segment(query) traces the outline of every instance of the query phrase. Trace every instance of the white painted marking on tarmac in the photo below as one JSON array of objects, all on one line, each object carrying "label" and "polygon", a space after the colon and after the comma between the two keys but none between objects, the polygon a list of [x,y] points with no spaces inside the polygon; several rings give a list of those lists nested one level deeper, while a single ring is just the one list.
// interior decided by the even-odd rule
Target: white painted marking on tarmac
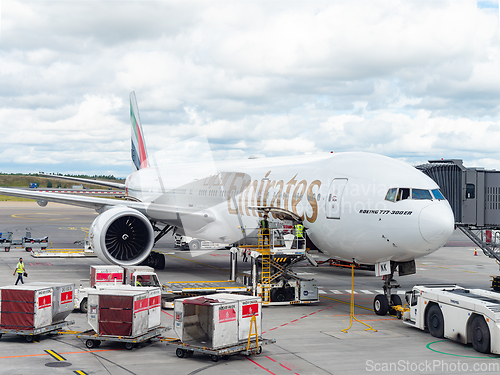
[{"label": "white painted marking on tarmac", "polygon": [[318,292],[320,294],[326,294],[328,293],[323,290],[319,289]]},{"label": "white painted marking on tarmac", "polygon": [[405,293],[405,291],[404,290],[400,290],[396,292],[398,293],[396,294],[404,295]]},{"label": "white painted marking on tarmac", "polygon": [[417,268],[418,271],[422,271],[427,269],[426,268]]},{"label": "white painted marking on tarmac", "polygon": [[384,294],[383,290],[375,290],[375,292],[377,292],[379,294]]},{"label": "white painted marking on tarmac", "polygon": [[330,291],[334,294],[344,294],[338,290],[332,290]]},{"label": "white painted marking on tarmac", "polygon": [[361,290],[361,292],[363,292],[365,294],[372,294],[374,293],[368,290]]},{"label": "white painted marking on tarmac", "polygon": [[[348,293],[346,294],[351,294],[351,290],[344,290]],[[353,291],[353,294],[359,294],[355,291]]]}]

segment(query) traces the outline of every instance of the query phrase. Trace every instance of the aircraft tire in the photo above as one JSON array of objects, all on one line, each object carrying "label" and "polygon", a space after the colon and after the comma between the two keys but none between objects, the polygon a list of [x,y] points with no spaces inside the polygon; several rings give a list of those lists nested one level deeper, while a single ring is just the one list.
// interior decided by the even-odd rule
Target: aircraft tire
[{"label": "aircraft tire", "polygon": [[162,253],[157,253],[158,260],[157,265],[157,269],[162,270],[165,268],[165,263],[166,263],[165,259],[165,255]]},{"label": "aircraft tire", "polygon": [[377,315],[384,316],[386,315],[389,309],[389,304],[386,296],[382,294],[379,294],[374,298],[373,307],[374,310]]},{"label": "aircraft tire", "polygon": [[477,352],[489,354],[490,352],[490,332],[488,326],[483,317],[478,315],[473,319],[472,324],[472,345]]},{"label": "aircraft tire", "polygon": [[430,306],[427,312],[427,325],[428,329],[432,336],[439,338],[444,338],[444,319],[441,310],[438,305],[434,304]]}]

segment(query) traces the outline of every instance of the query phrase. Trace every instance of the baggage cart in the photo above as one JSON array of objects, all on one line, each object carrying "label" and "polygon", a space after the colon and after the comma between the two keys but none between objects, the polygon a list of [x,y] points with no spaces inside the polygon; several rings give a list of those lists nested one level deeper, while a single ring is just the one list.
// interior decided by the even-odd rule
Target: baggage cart
[{"label": "baggage cart", "polygon": [[28,330],[6,329],[0,329],[0,339],[3,334],[12,334],[24,336],[27,342],[32,342],[36,340],[39,335],[44,334],[48,334],[59,330],[66,326],[76,323],[73,321],[65,321],[58,323],[36,328]]},{"label": "baggage cart", "polygon": [[79,333],[75,336],[85,341],[86,347],[90,349],[98,347],[103,341],[116,342],[124,342],[126,350],[131,350],[139,344],[139,343],[157,338],[159,339],[162,334],[167,328],[165,327],[158,327],[138,336],[133,337],[125,336],[99,336],[93,329],[83,332]]},{"label": "baggage cart", "polygon": [[178,358],[191,357],[196,352],[209,355],[212,361],[218,362],[220,358],[227,359],[232,355],[239,354],[247,355],[256,354],[260,354],[262,351],[262,346],[275,343],[276,339],[260,339],[258,341],[251,341],[249,345],[245,342],[217,349],[207,347],[197,344],[192,344],[183,342],[177,339],[178,340],[168,341],[165,343],[176,348],[176,354]]}]

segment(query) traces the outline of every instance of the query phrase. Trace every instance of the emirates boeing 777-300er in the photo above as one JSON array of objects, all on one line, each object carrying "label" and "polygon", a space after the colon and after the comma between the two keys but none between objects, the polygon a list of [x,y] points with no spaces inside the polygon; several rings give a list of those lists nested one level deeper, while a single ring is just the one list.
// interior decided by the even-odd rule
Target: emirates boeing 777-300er
[{"label": "emirates boeing 777-300er", "polygon": [[[454,228],[454,217],[449,204],[434,181],[415,168],[403,162],[376,154],[357,152],[250,159],[218,162],[216,172],[204,163],[157,166],[149,161],[135,96],[132,91],[130,98],[132,133],[132,160],[135,171],[127,177],[125,184],[112,183],[81,179],[74,180],[124,189],[128,199],[122,200],[5,188],[0,188],[0,194],[36,199],[42,207],[51,202],[94,208],[99,214],[91,225],[89,236],[92,248],[100,259],[111,264],[136,265],[157,254],[151,252],[158,238],[173,228],[195,237],[217,242],[236,243],[242,238],[242,228],[255,228],[262,211],[266,209],[274,209],[301,218],[306,228],[309,244],[324,253],[336,258],[360,264],[374,265],[377,275],[384,275],[384,289],[390,305],[392,276],[395,269],[402,275],[415,273],[415,259],[436,251],[449,239]],[[387,302],[375,300],[375,310]]]}]

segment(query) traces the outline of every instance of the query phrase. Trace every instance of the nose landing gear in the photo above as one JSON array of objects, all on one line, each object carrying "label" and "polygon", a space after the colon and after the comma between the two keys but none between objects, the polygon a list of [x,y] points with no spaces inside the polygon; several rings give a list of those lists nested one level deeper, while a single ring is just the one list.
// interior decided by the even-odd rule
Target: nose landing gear
[{"label": "nose landing gear", "polygon": [[398,294],[392,292],[393,287],[396,289],[402,287],[398,283],[393,277],[394,269],[393,269],[390,274],[383,277],[384,284],[383,286],[384,294],[380,294],[375,297],[373,304],[373,309],[377,315],[384,316],[388,313],[392,315],[396,313],[392,306],[402,305],[402,301]]}]

